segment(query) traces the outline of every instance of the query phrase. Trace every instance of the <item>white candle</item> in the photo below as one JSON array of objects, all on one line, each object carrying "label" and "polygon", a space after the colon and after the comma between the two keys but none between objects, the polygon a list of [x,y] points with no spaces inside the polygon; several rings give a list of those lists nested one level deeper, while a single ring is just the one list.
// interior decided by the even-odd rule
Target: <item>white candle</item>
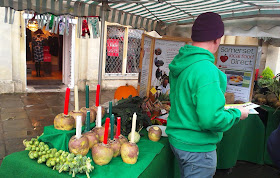
[{"label": "white candle", "polygon": [[134,143],[135,132],[136,126],[136,120],[137,116],[135,112],[133,115],[132,124],[131,137],[131,142]]},{"label": "white candle", "polygon": [[101,120],[102,112],[102,108],[103,107],[99,106],[97,108],[97,127],[101,127]]},{"label": "white candle", "polygon": [[78,89],[77,85],[75,85],[74,90],[74,94],[75,108],[75,112],[78,112],[79,111],[79,107],[78,94]]},{"label": "white candle", "polygon": [[76,121],[76,137],[77,139],[81,138],[81,134],[82,122],[82,117],[81,116],[77,116]]}]

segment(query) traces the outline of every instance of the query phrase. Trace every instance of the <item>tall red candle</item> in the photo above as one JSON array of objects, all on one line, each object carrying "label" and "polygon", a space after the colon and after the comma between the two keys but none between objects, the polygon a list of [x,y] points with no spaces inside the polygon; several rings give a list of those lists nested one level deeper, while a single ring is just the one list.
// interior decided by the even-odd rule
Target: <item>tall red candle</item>
[{"label": "tall red candle", "polygon": [[68,115],[68,109],[69,103],[70,89],[68,88],[67,87],[65,97],[64,110],[64,114],[67,115]]},{"label": "tall red candle", "polygon": [[115,138],[118,138],[120,135],[121,119],[121,117],[117,117],[117,129],[116,133]]},{"label": "tall red candle", "polygon": [[101,85],[97,84],[96,97],[96,106],[99,106],[99,101],[100,95],[99,97],[100,93],[100,86]]},{"label": "tall red candle", "polygon": [[108,136],[108,132],[109,128],[110,118],[106,118],[105,125],[104,138],[103,143],[106,144],[107,144]]}]

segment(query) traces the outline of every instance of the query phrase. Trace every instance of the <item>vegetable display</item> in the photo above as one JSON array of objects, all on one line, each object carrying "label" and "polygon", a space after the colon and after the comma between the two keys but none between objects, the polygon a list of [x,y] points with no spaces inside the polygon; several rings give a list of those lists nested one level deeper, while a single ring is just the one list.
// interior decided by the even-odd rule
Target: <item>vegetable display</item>
[{"label": "vegetable display", "polygon": [[118,101],[118,104],[114,106],[113,105],[112,112],[116,117],[120,117],[122,118],[121,129],[121,134],[123,135],[127,135],[131,132],[132,119],[131,117],[135,111],[137,115],[137,121],[136,130],[139,130],[140,128],[149,126],[152,124],[150,119],[147,114],[143,110],[141,107],[142,103],[143,103],[143,99],[137,96],[136,97],[132,97],[130,96],[129,98]]},{"label": "vegetable display", "polygon": [[77,173],[86,173],[87,177],[90,178],[89,174],[94,168],[91,164],[92,160],[91,159],[86,157],[87,156],[78,155],[76,156],[72,153],[67,152],[60,150],[58,152],[58,150],[54,148],[50,149],[48,145],[43,142],[39,142],[38,139],[32,138],[30,141],[24,140],[23,143],[26,148],[24,149],[29,151],[28,155],[30,159],[39,159],[36,161],[40,164],[44,163],[49,167],[53,167],[53,169],[59,171],[59,173],[63,172],[69,172],[69,174],[73,176],[74,178]]}]

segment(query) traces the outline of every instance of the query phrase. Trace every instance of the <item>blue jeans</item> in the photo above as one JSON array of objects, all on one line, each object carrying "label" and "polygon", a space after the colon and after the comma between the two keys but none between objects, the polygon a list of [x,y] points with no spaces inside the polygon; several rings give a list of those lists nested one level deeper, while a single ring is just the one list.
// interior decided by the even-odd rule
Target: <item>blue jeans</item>
[{"label": "blue jeans", "polygon": [[175,156],[179,162],[180,169],[181,175],[182,178],[211,178],[215,175],[217,160],[216,150],[209,152],[192,152],[184,151],[177,149],[171,145],[170,145],[172,150],[175,155]]}]

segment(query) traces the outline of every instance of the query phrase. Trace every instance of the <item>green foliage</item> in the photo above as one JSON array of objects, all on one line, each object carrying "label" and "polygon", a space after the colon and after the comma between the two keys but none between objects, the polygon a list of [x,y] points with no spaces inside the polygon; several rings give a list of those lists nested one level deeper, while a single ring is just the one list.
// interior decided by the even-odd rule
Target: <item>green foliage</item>
[{"label": "green foliage", "polygon": [[273,79],[274,75],[273,71],[268,67],[266,67],[263,71],[261,75],[263,78],[261,79]]},{"label": "green foliage", "polygon": [[161,94],[157,99],[160,101],[170,101],[169,94]]},{"label": "green foliage", "polygon": [[264,88],[264,87],[268,87],[272,85],[274,81],[272,78],[264,79],[265,78],[262,78],[258,79],[257,83],[259,87]]},{"label": "green foliage", "polygon": [[135,111],[137,115],[137,119],[136,130],[138,130],[142,127],[146,127],[152,124],[150,119],[141,107],[142,103],[143,103],[143,99],[139,97],[138,96],[134,97],[129,96],[129,98],[120,100],[117,105],[112,107],[112,112],[115,116],[116,117],[121,117],[121,131],[122,135],[126,135],[127,136],[131,131],[132,121],[132,117],[134,113]]},{"label": "green foliage", "polygon": [[273,80],[273,83],[268,87],[271,92],[275,94],[279,99],[280,95],[280,74],[279,72]]}]

